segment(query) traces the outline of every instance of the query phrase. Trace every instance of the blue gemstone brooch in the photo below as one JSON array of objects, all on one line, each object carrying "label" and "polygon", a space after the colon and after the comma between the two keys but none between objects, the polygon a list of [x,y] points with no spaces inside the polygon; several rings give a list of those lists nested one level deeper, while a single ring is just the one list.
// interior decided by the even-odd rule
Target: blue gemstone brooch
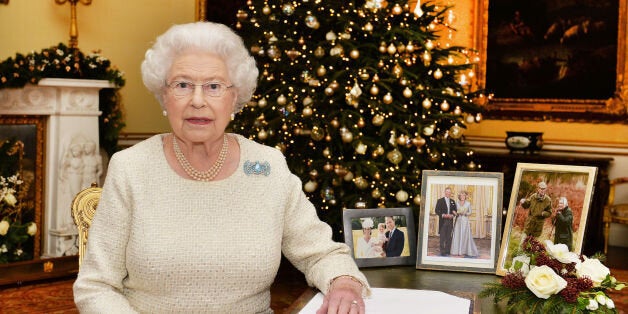
[{"label": "blue gemstone brooch", "polygon": [[262,162],[258,161],[252,162],[247,160],[244,164],[243,169],[245,174],[248,175],[262,175],[267,176],[270,174],[271,168],[269,162],[265,161]]}]

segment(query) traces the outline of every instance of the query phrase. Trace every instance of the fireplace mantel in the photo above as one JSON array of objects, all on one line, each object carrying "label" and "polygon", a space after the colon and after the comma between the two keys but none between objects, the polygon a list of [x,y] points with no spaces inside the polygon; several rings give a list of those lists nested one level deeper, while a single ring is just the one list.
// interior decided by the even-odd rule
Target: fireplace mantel
[{"label": "fireplace mantel", "polygon": [[41,258],[57,257],[76,254],[75,249],[76,231],[70,213],[70,204],[75,194],[81,189],[88,186],[94,181],[99,184],[103,168],[100,151],[98,118],[101,113],[99,109],[99,89],[112,88],[116,86],[105,80],[93,80],[44,78],[37,85],[29,84],[22,88],[0,89],[0,116],[46,116],[44,176],[39,180],[44,180],[43,213],[44,222],[41,230],[42,244]]}]

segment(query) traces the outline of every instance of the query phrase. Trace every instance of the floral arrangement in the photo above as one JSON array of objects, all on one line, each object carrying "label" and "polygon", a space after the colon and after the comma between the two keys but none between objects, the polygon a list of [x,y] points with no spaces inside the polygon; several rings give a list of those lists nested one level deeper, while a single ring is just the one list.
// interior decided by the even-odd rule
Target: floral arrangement
[{"label": "floral arrangement", "polygon": [[120,95],[117,91],[124,86],[125,80],[121,71],[111,66],[111,62],[96,51],[86,55],[77,48],[71,48],[61,43],[56,46],[44,49],[39,52],[32,52],[25,55],[17,53],[14,58],[10,58],[0,63],[0,88],[23,88],[27,83],[36,84],[43,78],[62,78],[107,80],[115,84],[116,88],[100,90],[100,110],[102,114],[99,118],[100,144],[110,155],[117,150],[117,141],[121,130],[124,126]]},{"label": "floral arrangement", "polygon": [[508,312],[524,313],[617,313],[613,300],[605,293],[610,289],[620,290],[625,287],[625,283],[619,282],[610,274],[610,270],[601,263],[602,255],[597,255],[591,258],[570,252],[565,244],[555,244],[547,240],[544,245],[529,235],[523,242],[521,253],[514,257],[512,265],[507,274],[502,278],[500,283],[496,282],[486,283],[479,296],[483,298],[493,296],[496,302],[503,299],[507,300]]},{"label": "floral arrangement", "polygon": [[[21,173],[21,167],[20,165],[23,153],[23,142],[14,140],[7,140],[0,144],[0,162],[3,166],[0,175],[0,264],[4,263],[28,260],[33,259],[33,238],[37,232],[37,224],[33,221],[34,217],[34,207],[26,201],[29,190],[32,183],[32,179],[23,179]],[[4,176],[5,172],[13,173],[10,175]],[[13,167],[7,167],[7,165],[13,165]]]}]

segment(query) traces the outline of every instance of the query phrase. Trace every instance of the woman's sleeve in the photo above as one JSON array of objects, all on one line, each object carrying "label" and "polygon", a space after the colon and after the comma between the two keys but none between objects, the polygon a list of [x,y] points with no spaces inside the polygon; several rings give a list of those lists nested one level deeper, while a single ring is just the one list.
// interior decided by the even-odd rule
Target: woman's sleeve
[{"label": "woman's sleeve", "polygon": [[90,228],[87,249],[76,281],[73,286],[75,303],[81,313],[137,313],[132,308],[123,293],[123,279],[127,276],[126,265],[126,247],[130,233],[131,217],[129,195],[125,194],[131,190],[127,187],[125,163],[117,159],[115,154],[110,162],[106,179],[96,212]]},{"label": "woman's sleeve", "polygon": [[301,181],[294,175],[290,174],[286,188],[289,194],[285,215],[282,251],[295,267],[304,273],[308,284],[316,287],[324,293],[327,293],[332,280],[338,276],[347,275],[354,277],[362,283],[364,296],[370,295],[370,288],[365,277],[359,270],[351,255],[349,247],[343,243],[333,242],[332,237],[332,231],[329,225],[320,220],[313,205],[307,198],[301,188]]}]

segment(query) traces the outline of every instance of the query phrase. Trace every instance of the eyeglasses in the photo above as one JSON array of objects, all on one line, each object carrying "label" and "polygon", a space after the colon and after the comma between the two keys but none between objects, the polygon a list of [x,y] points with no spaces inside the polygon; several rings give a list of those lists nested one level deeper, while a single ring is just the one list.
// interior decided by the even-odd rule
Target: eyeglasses
[{"label": "eyeglasses", "polygon": [[173,92],[175,96],[180,97],[187,97],[191,96],[194,92],[197,86],[201,87],[203,92],[203,96],[216,97],[220,97],[230,88],[234,86],[232,85],[228,86],[221,82],[207,82],[203,84],[194,84],[190,82],[182,81],[174,81],[169,84],[166,84]]}]

